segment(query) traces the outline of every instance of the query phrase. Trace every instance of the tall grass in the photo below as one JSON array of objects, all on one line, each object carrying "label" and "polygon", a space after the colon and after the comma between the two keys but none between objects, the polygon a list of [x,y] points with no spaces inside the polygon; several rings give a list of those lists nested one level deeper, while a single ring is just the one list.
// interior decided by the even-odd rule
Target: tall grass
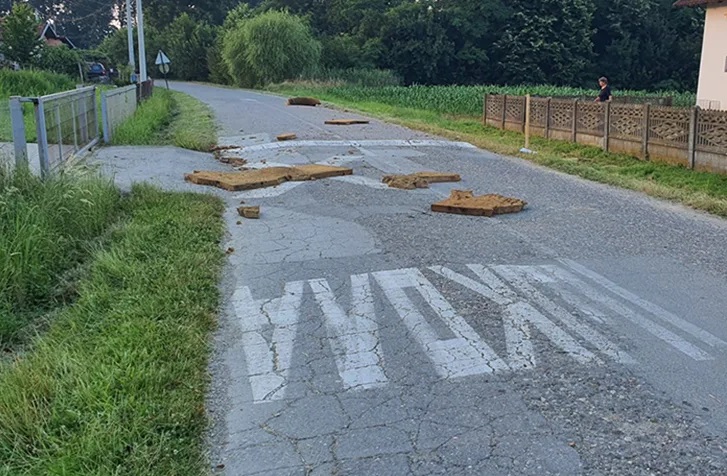
[{"label": "tall grass", "polygon": [[346,85],[350,86],[371,87],[400,86],[403,83],[400,77],[390,70],[382,70],[366,68],[332,69],[328,68],[321,68],[300,78],[300,81],[305,82],[329,85],[330,86],[342,86]]},{"label": "tall grass", "polygon": [[76,88],[75,83],[71,77],[65,75],[44,71],[36,71],[32,70],[22,71],[13,71],[0,69],[0,98],[4,99],[14,95],[23,96],[40,96]]},{"label": "tall grass", "polygon": [[162,131],[171,123],[174,106],[173,96],[169,91],[157,88],[151,98],[143,102],[132,117],[121,124],[113,133],[112,141],[113,145],[154,145],[159,144],[159,137]]},{"label": "tall grass", "polygon": [[[0,69],[0,142],[12,142],[12,129],[9,109],[8,98],[12,96],[26,96],[30,97],[46,95],[75,88],[75,82],[69,76],[43,71],[28,70],[24,71],[15,71]],[[24,113],[27,141],[35,141],[35,133],[32,104],[25,104]]]},{"label": "tall grass", "polygon": [[165,193],[148,186],[135,186],[130,197],[123,200],[124,222],[111,235],[107,246],[94,252],[89,271],[80,283],[78,301],[58,315],[48,332],[39,338],[28,355],[0,368],[0,475],[207,475],[203,437],[205,423],[204,404],[207,380],[208,339],[218,302],[217,280],[224,256],[217,243],[223,235],[222,201],[209,196]]},{"label": "tall grass", "polygon": [[26,171],[0,169],[0,344],[17,341],[20,331],[30,318],[52,307],[54,301],[65,298],[57,288],[61,275],[83,261],[90,253],[91,243],[115,220],[119,202],[119,193],[109,181],[77,170],[72,170],[44,181]]},{"label": "tall grass", "polygon": [[192,150],[207,151],[217,142],[216,125],[213,112],[207,105],[188,95],[174,91],[157,88],[152,98],[144,102],[132,117],[128,119],[114,132],[112,141],[114,145],[171,145]]}]

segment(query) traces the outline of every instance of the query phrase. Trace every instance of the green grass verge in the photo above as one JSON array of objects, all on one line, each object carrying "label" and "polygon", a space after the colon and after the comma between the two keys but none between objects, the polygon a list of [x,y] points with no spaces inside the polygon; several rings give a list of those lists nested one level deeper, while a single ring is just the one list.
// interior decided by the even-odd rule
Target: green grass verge
[{"label": "green grass verge", "polygon": [[340,88],[287,86],[275,86],[272,91],[287,95],[312,96],[336,105],[356,110],[404,126],[456,140],[464,140],[485,149],[501,154],[519,157],[560,171],[592,180],[646,193],[653,196],[671,200],[727,218],[727,175],[691,171],[683,167],[659,163],[642,161],[626,155],[609,153],[597,148],[567,142],[533,138],[530,147],[539,153],[523,155],[519,151],[523,144],[523,135],[490,127],[483,126],[479,117],[469,116],[454,116],[431,110],[382,103],[375,100],[352,100],[348,94],[340,94]]},{"label": "green grass verge", "polygon": [[108,245],[96,251],[85,278],[80,281],[78,301],[57,315],[49,330],[35,341],[31,352],[0,368],[0,474],[132,475],[198,475],[206,472],[202,434],[205,427],[204,400],[207,383],[208,340],[219,298],[217,284],[223,256],[218,244],[223,234],[222,201],[209,196],[169,193],[144,185],[137,185],[122,203],[125,219],[111,234]]},{"label": "green grass verge", "polygon": [[113,134],[113,145],[171,145],[192,150],[209,151],[217,142],[217,129],[213,114],[210,108],[202,102],[183,93],[156,88],[153,97],[142,104],[133,117],[124,122]]},{"label": "green grass verge", "polygon": [[73,280],[69,273],[86,260],[99,238],[118,215],[120,198],[119,192],[108,179],[103,179],[80,168],[75,168],[44,181],[26,171],[19,170],[13,173],[0,168],[0,348],[21,341],[26,325],[50,309],[73,298]]}]

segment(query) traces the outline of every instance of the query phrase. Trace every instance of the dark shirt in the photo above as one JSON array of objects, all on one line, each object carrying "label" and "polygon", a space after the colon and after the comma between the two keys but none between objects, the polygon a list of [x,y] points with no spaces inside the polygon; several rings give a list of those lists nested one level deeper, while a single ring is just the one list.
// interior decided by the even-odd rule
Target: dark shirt
[{"label": "dark shirt", "polygon": [[611,90],[610,86],[606,86],[600,90],[598,97],[598,101],[601,102],[607,102],[611,96]]}]

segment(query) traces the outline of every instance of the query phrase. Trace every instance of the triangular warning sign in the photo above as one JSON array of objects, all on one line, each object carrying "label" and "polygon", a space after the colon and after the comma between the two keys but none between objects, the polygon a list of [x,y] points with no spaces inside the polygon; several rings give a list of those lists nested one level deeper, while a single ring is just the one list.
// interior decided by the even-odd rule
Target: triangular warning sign
[{"label": "triangular warning sign", "polygon": [[170,60],[163,51],[159,50],[155,63],[156,65],[169,64],[172,62]]}]

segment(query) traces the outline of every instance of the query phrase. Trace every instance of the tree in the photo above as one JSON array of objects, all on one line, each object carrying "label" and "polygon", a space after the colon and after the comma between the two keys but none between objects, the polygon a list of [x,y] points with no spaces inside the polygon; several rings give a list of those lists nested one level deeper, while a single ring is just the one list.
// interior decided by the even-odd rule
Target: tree
[{"label": "tree", "polygon": [[198,81],[205,80],[210,76],[207,61],[208,50],[215,44],[215,31],[207,22],[195,20],[186,13],[184,13],[178,17],[163,31],[161,36],[165,51],[172,61],[171,75],[177,79]]},{"label": "tree", "polygon": [[38,28],[39,22],[32,7],[25,3],[19,3],[13,5],[11,12],[4,20],[2,42],[0,45],[0,50],[9,60],[18,62],[22,65],[28,65],[36,54],[37,55],[42,46],[42,42],[39,38]]},{"label": "tree", "polygon": [[144,0],[144,7],[145,20],[149,25],[161,30],[168,26],[183,13],[187,13],[198,20],[205,21],[213,25],[221,25],[228,12],[242,2],[238,0]]},{"label": "tree", "polygon": [[59,46],[45,46],[41,47],[38,53],[32,59],[32,67],[53,72],[67,75],[78,79],[81,72],[79,65],[82,61],[81,54],[76,50],[72,50],[64,44]]},{"label": "tree", "polygon": [[313,36],[310,27],[300,18],[286,12],[269,11],[254,17],[238,22],[236,27],[225,34],[223,52],[223,58],[229,69],[231,75],[237,84],[244,87],[253,87],[294,78],[317,67],[320,59],[321,45]]},{"label": "tree", "polygon": [[591,29],[594,7],[592,0],[542,0],[537,2],[526,0],[514,0],[509,3],[514,13],[509,19],[501,37],[495,45],[495,50],[499,57],[498,68],[500,81],[511,84],[535,84],[578,85],[584,84],[589,78],[593,46]]},{"label": "tree", "polygon": [[453,63],[454,44],[447,35],[446,16],[442,11],[435,7],[436,2],[426,1],[424,2],[403,4],[387,12],[385,21],[381,31],[382,41],[385,51],[382,60],[382,66],[398,73],[403,79],[405,83],[438,84],[446,83]]}]

